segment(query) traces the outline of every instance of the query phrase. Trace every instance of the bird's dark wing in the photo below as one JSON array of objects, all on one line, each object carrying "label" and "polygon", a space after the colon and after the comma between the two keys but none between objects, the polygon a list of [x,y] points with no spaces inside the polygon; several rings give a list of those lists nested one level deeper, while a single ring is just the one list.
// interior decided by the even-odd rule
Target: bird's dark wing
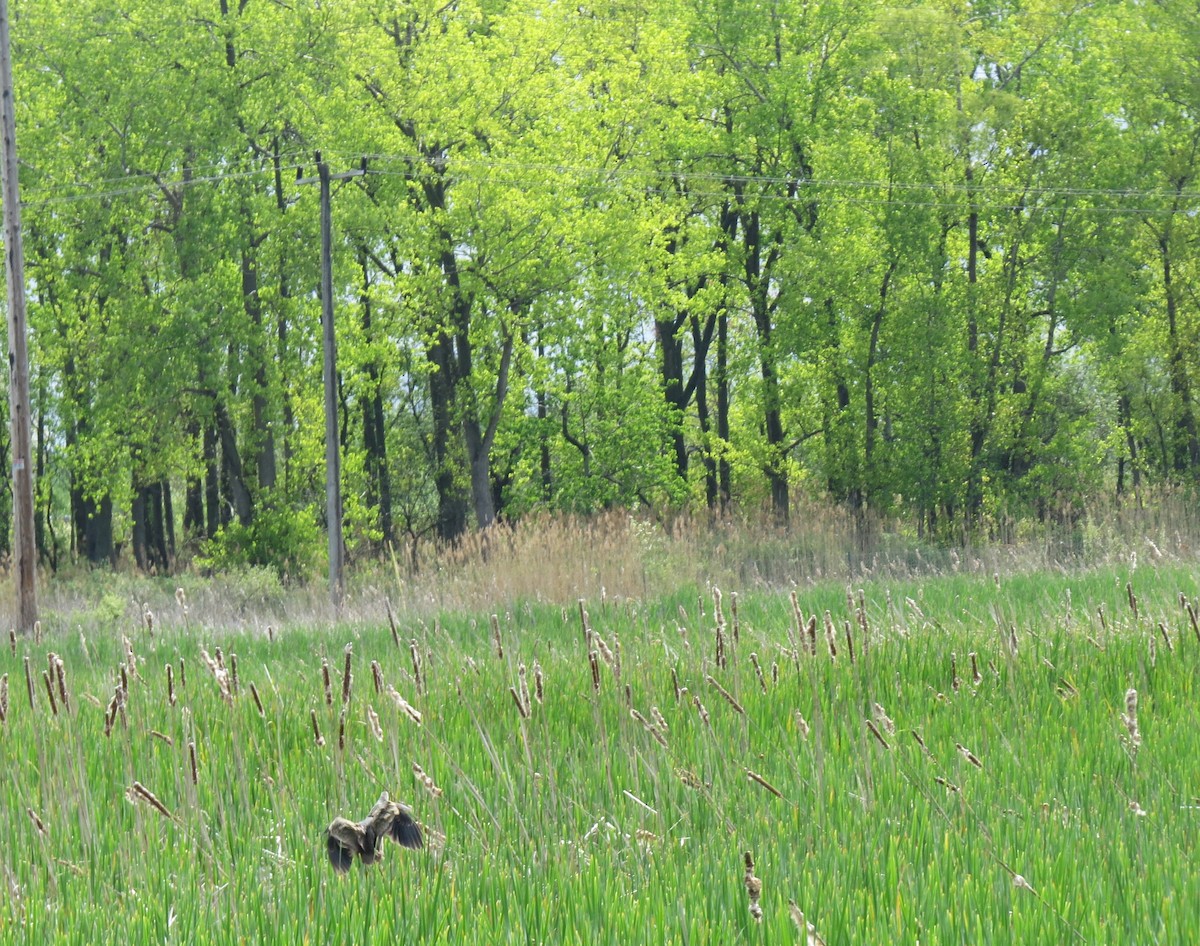
[{"label": "bird's dark wing", "polygon": [[417,849],[423,846],[422,834],[419,826],[406,811],[400,809],[391,823],[390,833],[393,840],[402,847]]},{"label": "bird's dark wing", "polygon": [[364,823],[363,840],[360,853],[364,865],[370,865],[383,858],[380,843],[381,839],[373,823]]},{"label": "bird's dark wing", "polygon": [[351,849],[346,847],[331,833],[327,833],[327,849],[330,862],[337,873],[347,873],[352,866],[354,853]]},{"label": "bird's dark wing", "polygon": [[328,856],[334,869],[341,873],[347,872],[352,865],[355,854],[361,852],[363,847],[363,832],[359,825],[344,818],[338,817],[333,820],[327,829],[326,835]]}]

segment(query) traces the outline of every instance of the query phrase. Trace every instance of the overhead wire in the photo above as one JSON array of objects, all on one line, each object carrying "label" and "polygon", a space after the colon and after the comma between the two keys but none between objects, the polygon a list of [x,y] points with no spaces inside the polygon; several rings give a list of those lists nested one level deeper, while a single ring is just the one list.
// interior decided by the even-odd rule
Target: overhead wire
[{"label": "overhead wire", "polygon": [[[834,200],[848,205],[958,210],[970,205],[985,211],[1035,210],[1055,201],[1076,201],[1066,209],[1079,213],[1150,216],[1169,212],[1200,213],[1200,191],[974,183],[962,181],[898,181],[855,179],[805,179],[776,175],[729,174],[668,168],[588,167],[545,163],[471,159],[448,160],[445,173],[453,182],[520,187],[544,186],[547,176],[557,176],[615,192],[636,187],[643,192],[679,197],[668,185],[691,185],[685,195],[692,198],[728,199],[730,187],[761,188],[746,197],[770,203],[799,204]],[[90,187],[81,183],[64,186],[79,192],[44,196],[33,195],[22,203],[29,209],[160,193],[164,188],[172,190],[275,175],[274,164],[259,168],[196,176],[133,174],[130,179],[149,180],[124,187]],[[362,155],[338,151],[327,155],[358,158],[386,166],[369,168],[373,175],[414,178],[425,161],[415,156],[377,153]],[[306,168],[306,162],[293,160],[278,167],[290,175]],[[1171,201],[1175,206],[1147,206],[1152,201]],[[120,178],[108,178],[96,184],[119,184]],[[936,195],[956,195],[960,200],[936,199]],[[789,193],[772,192],[771,188],[791,188]],[[386,165],[403,164],[401,171]],[[1042,203],[1025,205],[1031,199]],[[979,203],[978,198],[994,198]]]}]

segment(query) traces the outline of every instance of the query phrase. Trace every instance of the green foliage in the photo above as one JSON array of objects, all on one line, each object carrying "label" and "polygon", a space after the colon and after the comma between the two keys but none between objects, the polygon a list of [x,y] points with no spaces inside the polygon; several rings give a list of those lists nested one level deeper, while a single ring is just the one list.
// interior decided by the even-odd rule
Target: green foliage
[{"label": "green foliage", "polygon": [[294,511],[286,508],[269,506],[261,509],[250,524],[231,523],[222,528],[214,538],[205,542],[195,560],[196,566],[207,571],[229,571],[235,575],[250,569],[249,575],[259,568],[274,573],[277,579],[305,579],[312,574],[324,551],[323,536],[312,510]]},{"label": "green foliage", "polygon": [[[780,518],[803,496],[915,517],[923,531],[961,537],[1004,515],[1037,517],[1135,486],[1195,482],[1200,463],[1197,191],[1200,169],[1196,12],[1177,3],[1076,5],[1052,0],[968,10],[928,1],[895,8],[846,0],[783,0],[763,10],[735,0],[553,9],[524,0],[442,6],[401,0],[327,6],[43,0],[23,11],[15,59],[42,468],[39,521],[71,523],[59,545],[87,555],[86,514],[109,499],[117,544],[187,506],[186,541],[208,541],[208,563],[271,561],[289,571],[306,567],[308,512],[323,498],[323,422],[316,189],[314,151],[339,175],[366,162],[367,173],[336,183],[332,253],[346,524],[352,552],[377,551],[400,537],[458,540],[469,526],[552,511],[590,512],[625,505],[773,507]],[[174,490],[137,523],[134,505]]]}]

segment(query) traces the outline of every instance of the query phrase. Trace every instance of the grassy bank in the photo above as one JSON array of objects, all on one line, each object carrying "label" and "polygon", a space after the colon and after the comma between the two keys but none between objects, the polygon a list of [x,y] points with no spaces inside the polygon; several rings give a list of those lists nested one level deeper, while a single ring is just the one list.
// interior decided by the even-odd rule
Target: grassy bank
[{"label": "grassy bank", "polygon": [[[245,942],[606,943],[799,942],[790,899],[829,943],[1196,942],[1200,881],[1190,867],[1200,816],[1200,740],[1194,711],[1200,640],[1183,604],[1198,594],[1193,572],[1181,565],[1013,575],[957,574],[802,587],[796,594],[699,587],[673,594],[591,597],[580,607],[527,603],[476,611],[387,619],[232,630],[208,619],[197,596],[159,605],[153,623],[100,614],[0,651],[8,692],[0,746],[6,776],[0,783],[0,941],[223,943]],[[337,814],[362,817],[383,788],[412,805],[431,843],[420,853],[391,848],[382,864],[336,877],[324,857],[323,828]],[[751,914],[745,852],[761,885],[761,922]]]}]

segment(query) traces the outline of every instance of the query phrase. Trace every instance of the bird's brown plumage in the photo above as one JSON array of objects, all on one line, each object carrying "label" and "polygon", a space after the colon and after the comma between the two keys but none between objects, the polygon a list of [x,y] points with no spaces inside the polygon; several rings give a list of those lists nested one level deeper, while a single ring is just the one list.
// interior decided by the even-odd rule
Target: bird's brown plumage
[{"label": "bird's brown plumage", "polygon": [[326,841],[329,860],[337,872],[344,873],[350,869],[356,856],[360,857],[364,865],[371,865],[382,858],[382,841],[390,837],[395,843],[408,848],[419,848],[424,845],[420,828],[406,807],[389,799],[388,792],[383,792],[366,818],[358,823],[342,817],[335,818],[326,829]]}]

